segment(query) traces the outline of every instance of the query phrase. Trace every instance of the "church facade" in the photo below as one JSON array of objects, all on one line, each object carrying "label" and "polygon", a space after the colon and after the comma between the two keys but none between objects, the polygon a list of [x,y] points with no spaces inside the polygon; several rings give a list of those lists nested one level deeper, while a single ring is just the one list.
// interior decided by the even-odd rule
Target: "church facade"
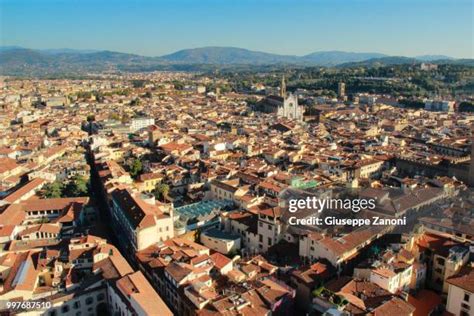
[{"label": "church facade", "polygon": [[296,95],[290,93],[289,95],[284,98],[283,99],[283,104],[280,105],[277,110],[277,115],[278,117],[282,117],[293,120],[303,121],[304,107],[299,105],[298,104],[298,99]]},{"label": "church facade", "polygon": [[285,79],[283,76],[282,81],[280,88],[280,96],[276,96],[272,95],[267,97],[263,100],[257,105],[256,110],[267,113],[275,113],[278,117],[282,118],[286,118],[292,120],[303,121],[304,107],[298,104],[298,97],[294,94],[286,92],[286,86]]}]

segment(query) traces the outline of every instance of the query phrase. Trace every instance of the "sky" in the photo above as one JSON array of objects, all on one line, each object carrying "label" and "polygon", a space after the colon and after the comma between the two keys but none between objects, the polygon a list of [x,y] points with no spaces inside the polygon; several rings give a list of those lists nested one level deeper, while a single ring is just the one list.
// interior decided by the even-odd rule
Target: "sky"
[{"label": "sky", "polygon": [[281,54],[303,55],[318,51],[338,50],[356,52],[377,52],[392,55],[414,56],[430,54],[438,54],[461,58],[474,58],[474,0],[140,0],[0,0],[0,46],[12,45],[36,49],[55,49],[62,48],[108,50],[151,56],[159,56],[182,49],[209,46],[230,46]]}]

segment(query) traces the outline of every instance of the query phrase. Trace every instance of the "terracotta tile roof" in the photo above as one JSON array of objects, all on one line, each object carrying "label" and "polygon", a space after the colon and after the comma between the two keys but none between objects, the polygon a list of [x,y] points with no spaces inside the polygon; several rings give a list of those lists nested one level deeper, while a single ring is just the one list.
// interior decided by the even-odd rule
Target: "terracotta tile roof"
[{"label": "terracotta tile roof", "polygon": [[13,232],[15,229],[16,225],[2,225],[4,226],[0,226],[0,237],[6,237],[11,236]]},{"label": "terracotta tile roof", "polygon": [[144,228],[153,226],[156,223],[155,218],[164,216],[162,211],[160,210],[158,206],[149,204],[144,201],[138,197],[133,195],[126,189],[117,189],[112,192],[112,196],[115,202],[117,203],[128,218],[132,226],[136,228]]},{"label": "terracotta tile roof", "polygon": [[129,298],[137,304],[145,314],[149,315],[172,316],[173,314],[166,305],[161,298],[152,287],[140,271],[126,275],[117,281],[116,285],[125,297]]},{"label": "terracotta tile roof", "polygon": [[188,268],[183,265],[179,264],[176,262],[171,262],[165,269],[166,272],[178,283],[179,283],[189,275],[192,271],[192,270]]},{"label": "terracotta tile roof", "polygon": [[218,268],[219,269],[221,269],[228,265],[228,264],[232,262],[232,260],[222,254],[218,252],[215,253],[210,256],[210,257],[214,264],[214,266]]},{"label": "terracotta tile roof", "polygon": [[59,234],[61,227],[60,225],[50,224],[39,224],[41,225],[37,225],[31,226],[27,228],[19,233],[20,236],[24,236],[29,234],[38,232],[55,234]]},{"label": "terracotta tile roof", "polygon": [[38,190],[46,181],[46,180],[39,178],[35,178],[19,188],[4,198],[3,201],[4,201],[11,204],[16,202],[21,199],[24,195],[34,190]]},{"label": "terracotta tile roof", "polygon": [[414,310],[413,316],[422,316],[429,315],[438,305],[442,304],[442,300],[441,296],[434,292],[429,290],[424,289],[419,292],[415,296],[411,295],[408,296],[408,303],[415,307],[415,312]]},{"label": "terracotta tile roof", "polygon": [[15,226],[19,225],[25,220],[26,216],[25,212],[23,210],[21,205],[19,204],[12,204],[7,207],[0,215],[0,223],[2,223],[2,225],[10,225]]},{"label": "terracotta tile roof", "polygon": [[21,202],[22,208],[25,212],[32,211],[58,210],[62,210],[68,208],[74,203],[82,205],[88,203],[89,199],[88,197],[78,197],[74,198],[62,198],[42,199],[38,199]]},{"label": "terracotta tile roof", "polygon": [[106,246],[111,248],[111,254],[107,258],[97,262],[93,266],[93,271],[100,270],[102,275],[105,279],[113,279],[121,277],[133,272],[133,270],[117,249],[113,246],[109,244]]},{"label": "terracotta tile roof", "polygon": [[453,276],[447,279],[447,282],[452,285],[456,286],[472,293],[474,293],[474,268],[471,266],[467,266],[463,268],[462,268],[460,272]]},{"label": "terracotta tile roof", "polygon": [[12,170],[18,167],[18,164],[17,164],[15,159],[7,158],[0,158],[0,174],[2,174]]},{"label": "terracotta tile roof", "polygon": [[393,297],[392,299],[384,303],[378,307],[373,310],[369,315],[379,316],[387,315],[408,316],[412,315],[415,310],[415,307],[403,300],[397,297]]}]

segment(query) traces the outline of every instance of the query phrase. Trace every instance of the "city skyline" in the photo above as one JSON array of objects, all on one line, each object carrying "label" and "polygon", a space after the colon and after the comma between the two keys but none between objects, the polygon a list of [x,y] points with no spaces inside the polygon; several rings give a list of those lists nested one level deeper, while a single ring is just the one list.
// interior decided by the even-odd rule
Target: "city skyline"
[{"label": "city skyline", "polygon": [[[160,56],[184,49],[212,46],[227,47],[236,47],[277,54],[299,56],[320,51],[375,52],[395,56],[444,55],[457,58],[473,58],[473,50],[472,33],[472,1],[464,0],[454,2],[442,0],[429,1],[385,1],[381,3],[372,0],[356,1],[301,1],[294,3],[286,0],[253,2],[249,1],[232,1],[220,2],[209,0],[197,3],[185,0],[175,2],[161,1],[154,3],[149,1],[93,3],[89,1],[43,1],[39,3],[27,0],[21,1],[1,0],[0,5],[2,20],[0,45],[5,46],[19,46],[34,49],[82,49],[107,50],[149,56]],[[38,11],[42,14],[38,23],[27,23],[38,18]],[[439,23],[444,19],[450,23]],[[447,17],[457,17],[448,21]]]},{"label": "city skyline", "polygon": [[376,316],[474,315],[474,53],[473,0],[0,0],[0,315],[275,316],[279,315]]}]

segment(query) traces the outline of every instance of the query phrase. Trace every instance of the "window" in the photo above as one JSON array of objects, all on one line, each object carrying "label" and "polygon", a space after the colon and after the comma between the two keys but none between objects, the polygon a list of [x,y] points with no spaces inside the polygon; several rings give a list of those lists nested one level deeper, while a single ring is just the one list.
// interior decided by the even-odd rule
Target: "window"
[{"label": "window", "polygon": [[93,297],[87,297],[85,301],[86,305],[91,305],[93,302]]},{"label": "window", "polygon": [[57,315],[56,310],[55,311],[54,309],[50,311],[48,315],[51,316],[56,316]]},{"label": "window", "polygon": [[272,230],[272,228],[271,224],[268,224],[268,229],[271,230]]},{"label": "window", "polygon": [[64,313],[65,313],[69,312],[70,309],[68,305],[63,305],[61,309],[61,312]]},{"label": "window", "polygon": [[470,294],[466,293],[465,292],[463,300],[466,302],[469,302],[470,298]]},{"label": "window", "polygon": [[74,301],[73,308],[75,309],[79,309],[81,306],[80,301],[76,301],[75,303]]},{"label": "window", "polygon": [[263,242],[263,237],[260,233],[259,236],[259,242]]},{"label": "window", "polygon": [[271,246],[272,244],[272,240],[269,236],[268,241],[268,245]]},{"label": "window", "polygon": [[101,301],[104,300],[105,296],[103,293],[99,293],[97,296],[97,301]]},{"label": "window", "polygon": [[259,222],[259,227],[263,227],[263,223],[261,222]]},{"label": "window", "polygon": [[461,303],[461,305],[462,309],[466,310],[470,310],[470,306],[469,305],[465,303]]}]

